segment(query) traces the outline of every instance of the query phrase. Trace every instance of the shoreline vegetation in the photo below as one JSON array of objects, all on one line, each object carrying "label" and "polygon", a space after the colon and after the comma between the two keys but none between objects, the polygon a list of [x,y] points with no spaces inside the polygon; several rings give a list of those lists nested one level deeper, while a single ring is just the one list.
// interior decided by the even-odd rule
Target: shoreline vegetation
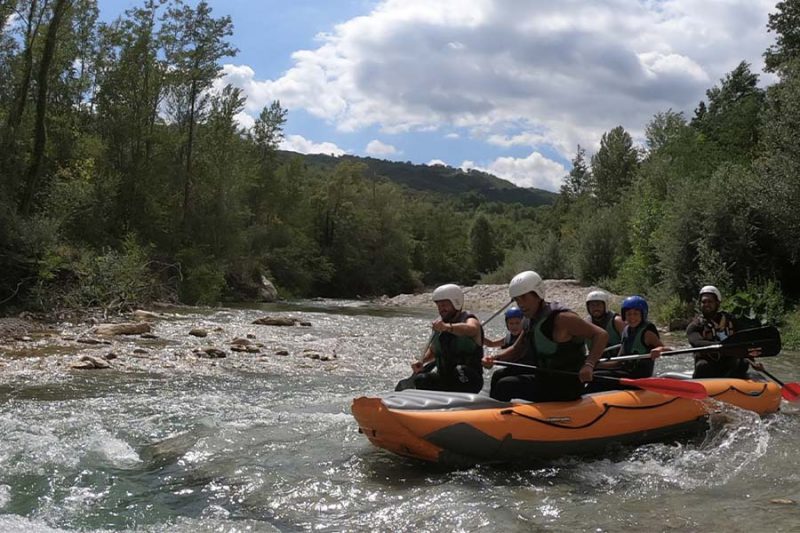
[{"label": "shoreline vegetation", "polygon": [[321,158],[278,151],[289,115],[277,100],[263,107],[251,128],[243,129],[236,117],[245,109],[246,97],[238,87],[222,86],[222,64],[237,53],[229,40],[235,29],[229,16],[215,14],[207,3],[142,2],[111,23],[101,22],[95,0],[28,2],[26,16],[12,16],[15,1],[0,6],[0,191],[0,312],[16,316],[21,310],[57,315],[61,309],[102,309],[113,316],[160,300],[199,305],[314,297],[361,298],[418,293],[427,287],[454,282],[463,286],[504,284],[520,271],[533,269],[547,279],[575,278],[584,286],[600,286],[612,293],[646,295],[660,323],[676,325],[693,314],[699,287],[711,283],[723,290],[723,308],[758,323],[782,326],[787,347],[800,345],[800,219],[791,216],[800,201],[800,154],[800,46],[793,37],[800,0],[778,3],[766,27],[777,39],[763,54],[772,83],[764,88],[748,63],[741,62],[708,90],[691,114],[666,108],[645,124],[628,125],[645,136],[637,142],[621,124],[603,133],[593,154],[578,146],[559,194],[525,204],[514,201],[516,187],[493,176],[443,167],[427,173],[411,163],[386,165],[355,157]]}]

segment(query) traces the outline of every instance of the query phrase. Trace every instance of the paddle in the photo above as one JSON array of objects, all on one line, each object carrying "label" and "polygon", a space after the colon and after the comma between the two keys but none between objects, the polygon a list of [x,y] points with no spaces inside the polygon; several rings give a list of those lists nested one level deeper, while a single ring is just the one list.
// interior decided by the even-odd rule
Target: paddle
[{"label": "paddle", "polygon": [[[704,386],[698,382],[684,381],[667,378],[616,378],[612,377],[595,375],[593,379],[599,379],[616,383],[620,385],[632,386],[637,388],[662,394],[691,399],[703,399],[709,396]],[[574,372],[544,369],[531,365],[502,361],[494,361],[495,365],[520,367],[529,369],[540,372],[545,372],[564,375],[571,375],[576,376],[579,374]]]},{"label": "paddle", "polygon": [[[772,356],[777,355],[781,349],[781,340],[779,331],[774,327],[769,326],[743,330],[734,334],[717,344],[703,347],[697,347],[661,352],[662,356],[698,353],[709,351],[716,351],[722,356],[727,357],[750,358]],[[610,359],[614,361],[621,361],[650,358],[650,354],[640,354],[615,357]]]},{"label": "paddle", "polygon": [[756,368],[756,370],[762,373],[781,386],[781,393],[783,398],[790,402],[794,402],[800,400],[800,383],[795,382],[785,383],[770,373],[762,367],[760,368]]}]

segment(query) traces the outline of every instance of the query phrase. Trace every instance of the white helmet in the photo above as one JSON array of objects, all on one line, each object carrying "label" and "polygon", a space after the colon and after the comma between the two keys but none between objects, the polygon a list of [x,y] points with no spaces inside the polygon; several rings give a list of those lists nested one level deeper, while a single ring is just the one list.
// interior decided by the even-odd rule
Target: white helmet
[{"label": "white helmet", "polygon": [[449,300],[456,310],[461,310],[464,303],[464,295],[462,290],[458,285],[452,284],[446,284],[436,288],[433,293],[432,298],[434,302],[445,300]]},{"label": "white helmet", "polygon": [[723,301],[722,300],[721,292],[716,287],[711,285],[708,285],[701,288],[699,292],[699,297],[702,297],[703,294],[714,294],[719,302]]},{"label": "white helmet", "polygon": [[536,272],[530,271],[525,271],[514,276],[509,285],[509,296],[513,299],[529,292],[535,292],[541,299],[545,299],[545,289],[543,280]]},{"label": "white helmet", "polygon": [[588,304],[591,302],[603,302],[605,307],[606,311],[608,311],[609,299],[609,295],[604,291],[600,290],[590,291],[585,300],[588,311]]}]

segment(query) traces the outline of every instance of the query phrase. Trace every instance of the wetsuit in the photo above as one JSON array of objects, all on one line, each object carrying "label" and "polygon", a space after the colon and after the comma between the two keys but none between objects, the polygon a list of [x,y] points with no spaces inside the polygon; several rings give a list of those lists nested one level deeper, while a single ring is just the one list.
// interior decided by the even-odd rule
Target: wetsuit
[{"label": "wetsuit", "polygon": [[[645,339],[645,333],[649,331],[660,337],[656,326],[650,322],[646,321],[635,328],[626,325],[622,333],[620,355],[627,355],[648,354],[657,346],[646,344]],[[619,367],[611,369],[599,369],[594,372],[594,376],[601,376],[619,378],[629,378],[633,379],[651,377],[654,370],[654,359],[637,359],[621,362]],[[618,390],[632,388],[605,380],[599,379],[591,382],[587,388],[587,392],[597,392],[609,390]]]},{"label": "wetsuit", "polygon": [[[426,366],[423,371],[399,382],[395,390],[402,390],[410,388],[455,392],[467,392],[476,393],[480,391],[483,385],[483,369],[481,363],[483,355],[483,329],[481,328],[480,335],[481,343],[477,345],[471,337],[459,336],[449,332],[436,332],[430,345],[435,357],[435,364]],[[462,310],[449,323],[464,323],[470,318],[478,318],[473,314]]]},{"label": "wetsuit", "polygon": [[[735,332],[736,326],[733,317],[724,311],[719,311],[709,318],[702,315],[695,318],[688,326],[686,332],[689,343],[693,347],[702,347],[717,344]],[[706,378],[721,377],[746,378],[749,366],[746,359],[731,357],[723,357],[717,352],[702,352],[695,355],[695,365],[693,378]]]},{"label": "wetsuit", "polygon": [[[525,370],[518,367],[497,367],[492,374],[491,381],[490,390],[495,390],[497,381],[503,378],[515,375],[524,374]],[[512,335],[509,331],[506,335],[501,346],[501,350],[507,348],[513,345],[519,335]]]},{"label": "wetsuit", "polygon": [[[584,339],[576,337],[566,342],[557,343],[553,339],[554,321],[557,314],[571,311],[556,304],[545,303],[543,309],[532,319],[523,324],[523,331],[526,354],[519,362],[533,365],[543,370],[537,372],[503,377],[497,380],[490,393],[492,397],[501,401],[509,401],[516,398],[537,402],[574,400],[580,397],[584,388],[577,375],[586,358]],[[575,375],[565,375],[549,372],[545,370],[557,370],[575,373]]]}]

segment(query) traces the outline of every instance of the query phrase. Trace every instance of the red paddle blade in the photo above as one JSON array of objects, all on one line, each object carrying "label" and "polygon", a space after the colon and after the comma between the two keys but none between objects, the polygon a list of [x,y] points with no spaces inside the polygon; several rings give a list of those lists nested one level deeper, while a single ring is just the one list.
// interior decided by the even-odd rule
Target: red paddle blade
[{"label": "red paddle blade", "polygon": [[800,400],[800,383],[793,382],[791,383],[785,383],[782,387],[781,392],[783,398],[790,402],[794,402]]},{"label": "red paddle blade", "polygon": [[642,389],[673,396],[692,399],[703,399],[708,397],[708,393],[703,385],[697,382],[679,380],[667,378],[642,378],[638,379],[620,378],[619,383],[632,386]]}]

